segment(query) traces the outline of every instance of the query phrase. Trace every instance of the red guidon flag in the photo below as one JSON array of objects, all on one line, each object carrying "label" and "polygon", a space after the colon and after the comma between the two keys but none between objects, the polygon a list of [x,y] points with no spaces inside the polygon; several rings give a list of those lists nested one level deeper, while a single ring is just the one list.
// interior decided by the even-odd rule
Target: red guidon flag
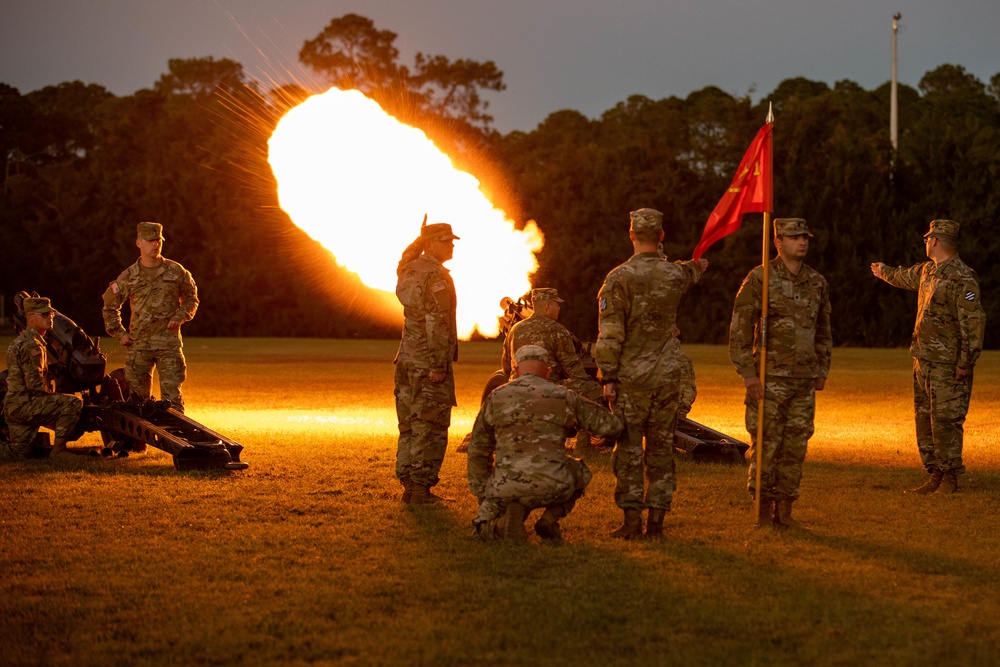
[{"label": "red guidon flag", "polygon": [[773,202],[772,155],[772,122],[767,122],[759,131],[745,154],[729,187],[709,217],[702,236],[693,253],[693,259],[698,260],[707,249],[717,241],[739,229],[744,214],[753,212],[760,213],[771,211]]}]

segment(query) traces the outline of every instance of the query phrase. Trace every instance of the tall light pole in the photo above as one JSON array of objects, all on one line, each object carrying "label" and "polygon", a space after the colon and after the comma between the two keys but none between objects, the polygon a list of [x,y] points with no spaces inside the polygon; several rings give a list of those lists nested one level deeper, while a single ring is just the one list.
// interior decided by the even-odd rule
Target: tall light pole
[{"label": "tall light pole", "polygon": [[890,139],[894,155],[898,148],[898,121],[897,84],[897,44],[898,22],[902,14],[898,12],[893,15],[892,26],[892,61],[890,111]]}]

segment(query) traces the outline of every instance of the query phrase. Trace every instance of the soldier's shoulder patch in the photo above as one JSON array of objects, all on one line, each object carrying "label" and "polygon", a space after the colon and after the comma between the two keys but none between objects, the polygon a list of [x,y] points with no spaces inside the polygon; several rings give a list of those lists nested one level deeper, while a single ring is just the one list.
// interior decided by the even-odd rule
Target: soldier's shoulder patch
[{"label": "soldier's shoulder patch", "polygon": [[976,298],[976,293],[972,291],[969,291],[965,293],[965,297],[964,297],[966,301],[974,301]]},{"label": "soldier's shoulder patch", "polygon": [[446,283],[443,281],[439,281],[432,284],[430,288],[432,292],[439,292],[446,289]]},{"label": "soldier's shoulder patch", "polygon": [[42,351],[41,348],[36,346],[36,347],[31,348],[30,353],[31,356],[37,356],[41,355]]},{"label": "soldier's shoulder patch", "polygon": [[112,291],[114,294],[118,294],[120,290],[117,281],[114,281],[110,283],[110,287]]}]

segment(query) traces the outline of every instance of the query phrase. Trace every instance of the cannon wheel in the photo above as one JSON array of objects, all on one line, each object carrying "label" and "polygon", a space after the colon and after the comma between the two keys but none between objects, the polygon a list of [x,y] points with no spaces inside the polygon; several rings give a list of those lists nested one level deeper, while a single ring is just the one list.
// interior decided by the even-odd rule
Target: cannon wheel
[{"label": "cannon wheel", "polygon": [[[494,390],[508,382],[508,376],[501,370],[497,370],[489,378],[484,388],[481,398],[481,406]],[[455,452],[463,453],[467,453],[471,438],[471,432],[465,435],[463,439],[457,447]]]},{"label": "cannon wheel", "polygon": [[484,388],[481,398],[481,405],[485,403],[486,400],[494,390],[507,383],[509,380],[508,376],[501,370],[497,370],[489,378]]}]

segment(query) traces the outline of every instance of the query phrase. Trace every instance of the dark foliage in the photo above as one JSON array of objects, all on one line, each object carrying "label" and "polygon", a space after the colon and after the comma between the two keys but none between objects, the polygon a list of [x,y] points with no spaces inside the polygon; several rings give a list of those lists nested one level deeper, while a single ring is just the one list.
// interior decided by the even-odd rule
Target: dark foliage
[{"label": "dark foliage", "polygon": [[[208,59],[170,60],[167,73],[151,88],[120,99],[99,86],[70,82],[25,94],[0,83],[0,147],[5,163],[0,214],[0,287],[9,311],[12,293],[27,288],[47,295],[92,334],[103,333],[99,297],[111,280],[137,257],[133,233],[139,220],[158,220],[166,225],[165,255],[182,262],[197,279],[204,307],[185,330],[193,336],[280,335],[334,337],[396,337],[394,318],[375,307],[370,292],[292,224],[278,206],[275,184],[266,160],[266,141],[281,114],[309,94],[295,85],[264,92],[246,80],[238,62]],[[488,196],[518,220],[535,219],[547,238],[534,284],[557,287],[567,300],[562,319],[583,340],[597,335],[595,296],[607,271],[630,256],[627,211],[647,205],[665,212],[665,249],[672,258],[688,258],[708,217],[767,112],[766,106],[709,86],[682,99],[633,96],[593,120],[571,110],[556,111],[534,130],[502,136],[491,130],[479,90],[503,90],[502,73],[492,64],[419,55],[413,73],[397,63],[393,32],[377,31],[368,19],[348,14],[303,47],[303,59],[333,79],[360,82],[397,116],[423,128],[464,168],[478,175]],[[828,85],[803,79],[785,80],[767,99],[774,103],[775,215],[806,217],[816,234],[808,261],[831,282],[836,344],[888,346],[908,345],[916,298],[873,279],[868,267],[873,260],[905,266],[922,260],[921,236],[931,218],[950,217],[963,223],[962,257],[979,272],[988,319],[987,344],[1000,345],[999,242],[991,230],[1000,215],[1000,129],[999,74],[986,86],[957,66],[944,65],[925,75],[918,88],[900,90],[900,147],[894,157],[888,138],[889,86],[869,92],[848,80]],[[725,342],[732,300],[745,274],[761,260],[761,215],[749,215],[740,231],[709,249],[710,272],[686,299],[681,324],[686,342]]]}]

